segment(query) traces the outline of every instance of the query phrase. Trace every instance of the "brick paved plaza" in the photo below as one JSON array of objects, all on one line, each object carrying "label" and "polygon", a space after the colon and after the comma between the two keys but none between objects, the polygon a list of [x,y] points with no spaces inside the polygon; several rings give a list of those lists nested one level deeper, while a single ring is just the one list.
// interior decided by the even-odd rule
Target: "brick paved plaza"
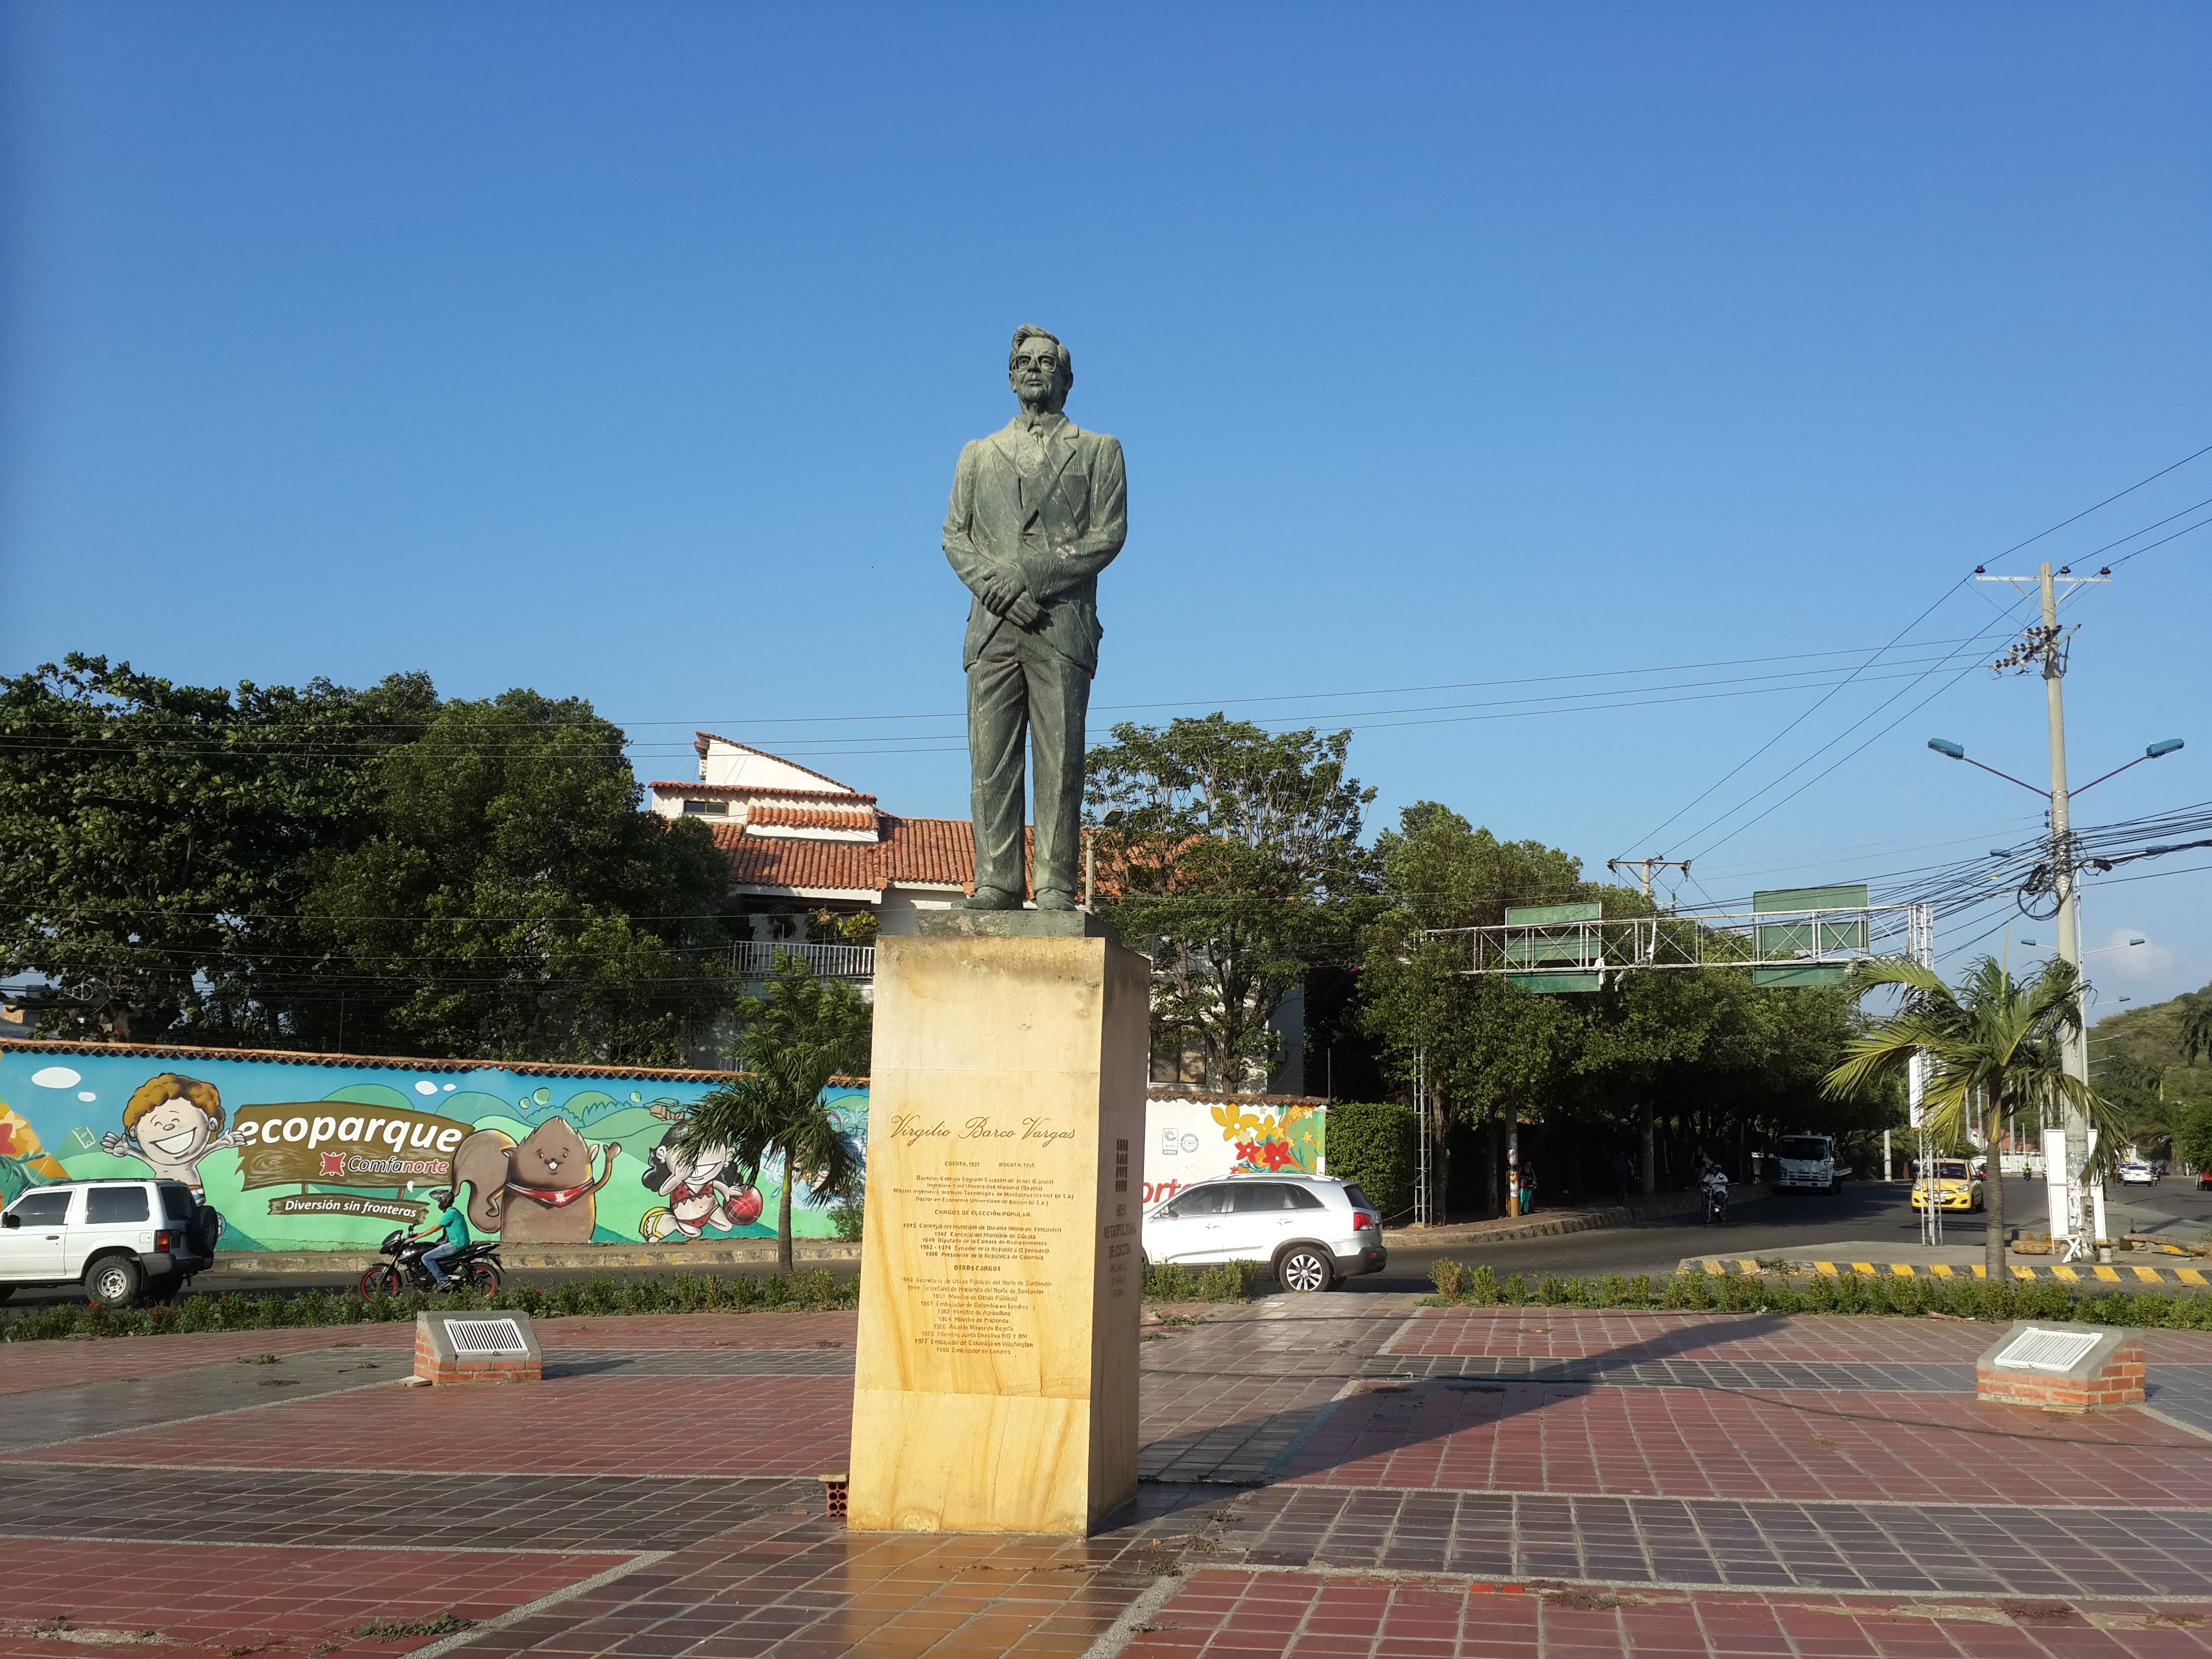
[{"label": "brick paved plaza", "polygon": [[2148,1407],[2070,1418],[1976,1402],[1972,1364],[1994,1328],[1947,1320],[1422,1309],[1408,1296],[1273,1297],[1153,1331],[1145,1346],[1143,1491],[1136,1512],[1088,1542],[850,1534],[829,1523],[815,1474],[845,1463],[854,1321],[849,1314],[577,1318],[542,1322],[545,1380],[512,1387],[410,1389],[411,1326],[0,1346],[0,1656],[148,1646],[182,1653],[736,1656],[1297,1655],[1306,1659],[1749,1655],[1848,1659],[2212,1655],[2212,1334],[2148,1333]]}]

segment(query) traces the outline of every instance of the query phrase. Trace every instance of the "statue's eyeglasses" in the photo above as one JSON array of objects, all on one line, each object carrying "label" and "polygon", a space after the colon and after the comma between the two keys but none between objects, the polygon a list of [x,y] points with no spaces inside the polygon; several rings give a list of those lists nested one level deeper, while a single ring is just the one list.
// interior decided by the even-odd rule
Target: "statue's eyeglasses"
[{"label": "statue's eyeglasses", "polygon": [[1049,368],[1058,368],[1060,362],[1055,354],[1046,353],[1038,356],[1018,355],[1012,361],[1012,367],[1017,369],[1033,367]]}]

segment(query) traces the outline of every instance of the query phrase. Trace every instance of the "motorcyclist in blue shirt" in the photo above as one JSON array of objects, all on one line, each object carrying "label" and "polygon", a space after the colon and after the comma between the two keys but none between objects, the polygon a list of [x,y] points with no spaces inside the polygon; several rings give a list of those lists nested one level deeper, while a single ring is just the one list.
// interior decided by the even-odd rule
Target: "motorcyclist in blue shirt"
[{"label": "motorcyclist in blue shirt", "polygon": [[441,1289],[453,1283],[445,1265],[456,1258],[472,1241],[466,1218],[454,1203],[455,1194],[451,1189],[439,1189],[429,1194],[431,1204],[441,1206],[442,1212],[410,1237],[420,1240],[442,1232],[445,1241],[425,1254],[421,1261]]}]

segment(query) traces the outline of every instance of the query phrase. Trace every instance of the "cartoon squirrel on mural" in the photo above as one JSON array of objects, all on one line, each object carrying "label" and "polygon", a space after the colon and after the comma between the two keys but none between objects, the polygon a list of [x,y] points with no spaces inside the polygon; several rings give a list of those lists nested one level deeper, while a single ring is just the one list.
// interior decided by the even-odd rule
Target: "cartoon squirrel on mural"
[{"label": "cartoon squirrel on mural", "polygon": [[463,1138],[452,1158],[452,1177],[455,1190],[468,1188],[467,1221],[477,1231],[500,1234],[510,1243],[580,1243],[591,1241],[596,1230],[596,1194],[611,1176],[620,1142],[605,1144],[603,1170],[594,1180],[591,1174],[591,1148],[575,1125],[557,1115],[540,1125],[519,1144],[501,1130],[481,1128]]}]

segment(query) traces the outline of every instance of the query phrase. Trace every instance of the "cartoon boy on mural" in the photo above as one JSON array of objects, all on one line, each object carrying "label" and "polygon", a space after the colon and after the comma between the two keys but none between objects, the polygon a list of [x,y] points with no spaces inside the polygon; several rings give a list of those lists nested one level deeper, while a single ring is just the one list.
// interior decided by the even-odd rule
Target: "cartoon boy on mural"
[{"label": "cartoon boy on mural", "polygon": [[123,1133],[107,1133],[100,1145],[109,1154],[135,1157],[146,1164],[155,1177],[185,1182],[198,1199],[204,1196],[198,1165],[210,1152],[239,1145],[234,1133],[223,1133],[224,1111],[218,1091],[210,1084],[176,1073],[161,1073],[142,1085],[131,1097],[123,1115]]}]

